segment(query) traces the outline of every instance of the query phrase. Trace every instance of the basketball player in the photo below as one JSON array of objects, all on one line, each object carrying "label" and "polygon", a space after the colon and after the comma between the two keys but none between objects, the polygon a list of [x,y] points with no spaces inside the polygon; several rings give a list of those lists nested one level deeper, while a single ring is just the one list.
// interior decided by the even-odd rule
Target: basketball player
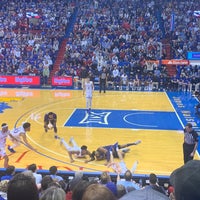
[{"label": "basketball player", "polygon": [[94,89],[94,85],[92,81],[91,82],[89,78],[87,78],[85,83],[85,87],[82,89],[84,89],[83,92],[83,96],[85,93],[86,101],[86,108],[88,113],[92,112],[91,111],[92,101],[92,97]]},{"label": "basketball player", "polygon": [[[10,131],[10,133],[8,137],[13,143],[13,145],[12,146],[8,146],[8,149],[11,153],[15,153],[16,151],[15,152],[14,148],[19,146],[20,144],[21,143],[28,147],[29,148],[33,150],[35,150],[29,143],[26,136],[26,132],[29,132],[31,127],[31,124],[29,122],[25,122],[22,126],[14,128],[14,129]],[[24,140],[22,141],[21,142],[21,137]]]},{"label": "basketball player", "polygon": [[60,141],[61,146],[63,144],[69,155],[71,164],[73,161],[74,163],[74,160],[72,156],[73,155],[77,158],[86,158],[86,155],[89,155],[91,158],[92,161],[92,154],[88,151],[87,146],[83,145],[84,146],[79,147],[73,137],[71,137],[69,143],[71,143],[72,146],[71,146],[62,138]]},{"label": "basketball player", "polygon": [[57,125],[56,127],[57,120],[57,116],[54,112],[50,112],[46,114],[45,113],[44,120],[44,128],[46,133],[49,129],[53,128],[54,130],[54,138],[57,139],[58,139],[57,130]]},{"label": "basketball player", "polygon": [[91,161],[95,159],[95,157],[97,161],[104,160],[108,161],[104,164],[107,165],[110,163],[110,153],[111,151],[114,158],[119,158],[119,152],[118,154],[119,149],[120,149],[122,157],[126,156],[125,155],[125,153],[127,153],[130,149],[126,148],[133,145],[137,145],[141,143],[141,142],[139,139],[138,141],[131,143],[124,144],[122,145],[118,144],[118,142],[112,145],[108,145],[106,146],[100,147],[95,151],[93,151],[91,156],[91,160],[87,160],[86,163]]},{"label": "basketball player", "polygon": [[8,125],[5,123],[4,122],[1,126],[0,135],[0,155],[2,159],[3,157],[4,161],[4,168],[7,168],[8,167],[8,163],[9,159],[7,155],[5,150],[6,142],[7,137],[9,134],[10,133],[8,129]]},{"label": "basketball player", "polygon": [[82,66],[81,69],[80,74],[80,78],[81,78],[83,93],[85,89],[85,85],[88,75],[88,71],[85,66]]}]

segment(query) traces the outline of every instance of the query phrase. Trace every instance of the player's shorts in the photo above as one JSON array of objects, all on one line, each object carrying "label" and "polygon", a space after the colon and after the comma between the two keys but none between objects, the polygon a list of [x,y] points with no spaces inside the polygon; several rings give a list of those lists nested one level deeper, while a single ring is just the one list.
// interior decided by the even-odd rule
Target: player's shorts
[{"label": "player's shorts", "polygon": [[113,147],[112,151],[114,159],[115,158],[119,158],[118,153],[115,147],[114,149]]},{"label": "player's shorts", "polygon": [[6,153],[5,148],[0,148],[0,156],[2,157],[6,156]]},{"label": "player's shorts", "polygon": [[17,144],[19,143],[20,145],[21,138],[20,137],[16,137],[16,136],[14,137],[18,140],[17,141],[8,135],[8,139],[14,143],[18,143]]},{"label": "player's shorts", "polygon": [[78,147],[74,146],[73,147],[69,147],[66,149],[70,152],[76,151],[80,151],[81,153],[81,151],[80,147],[76,146]]},{"label": "player's shorts", "polygon": [[92,98],[92,94],[90,94],[86,95],[86,97],[87,99],[91,99]]}]

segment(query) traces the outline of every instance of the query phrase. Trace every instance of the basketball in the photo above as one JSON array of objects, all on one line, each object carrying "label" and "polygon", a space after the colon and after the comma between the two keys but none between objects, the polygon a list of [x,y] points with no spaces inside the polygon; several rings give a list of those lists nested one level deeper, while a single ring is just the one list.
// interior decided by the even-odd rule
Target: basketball
[{"label": "basketball", "polygon": [[54,128],[53,127],[53,126],[50,122],[48,125],[49,130],[50,129]]}]

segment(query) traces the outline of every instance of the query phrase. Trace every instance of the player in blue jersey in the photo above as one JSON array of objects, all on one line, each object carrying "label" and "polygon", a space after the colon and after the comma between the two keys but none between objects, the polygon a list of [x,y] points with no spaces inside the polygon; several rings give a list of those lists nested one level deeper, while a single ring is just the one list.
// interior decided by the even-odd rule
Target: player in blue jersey
[{"label": "player in blue jersey", "polygon": [[48,112],[50,113],[46,113],[44,117],[44,128],[46,133],[49,129],[54,129],[54,135],[55,139],[58,139],[57,130],[57,125],[56,127],[57,119],[57,115],[53,112]]},{"label": "player in blue jersey", "polygon": [[118,152],[120,148],[122,156],[124,156],[126,152],[127,152],[131,149],[127,148],[127,147],[139,144],[140,143],[142,142],[139,139],[138,141],[131,143],[124,144],[122,145],[118,144],[118,142],[112,145],[103,146],[98,148],[97,150],[92,152],[92,156],[91,157],[92,159],[86,161],[86,163],[91,161],[95,159],[99,161],[102,160],[106,160],[105,166],[106,165],[108,165],[110,161],[110,156],[111,152],[114,158],[119,158],[119,156]]}]

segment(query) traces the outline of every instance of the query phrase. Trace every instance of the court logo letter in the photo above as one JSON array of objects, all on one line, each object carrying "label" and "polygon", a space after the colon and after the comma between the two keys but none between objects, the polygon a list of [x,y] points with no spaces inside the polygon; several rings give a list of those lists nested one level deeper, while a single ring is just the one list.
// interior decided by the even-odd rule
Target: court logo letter
[{"label": "court logo letter", "polygon": [[110,112],[105,112],[99,113],[91,112],[89,115],[87,112],[83,120],[78,123],[81,124],[96,123],[101,124],[108,125],[108,116],[112,113]]}]

